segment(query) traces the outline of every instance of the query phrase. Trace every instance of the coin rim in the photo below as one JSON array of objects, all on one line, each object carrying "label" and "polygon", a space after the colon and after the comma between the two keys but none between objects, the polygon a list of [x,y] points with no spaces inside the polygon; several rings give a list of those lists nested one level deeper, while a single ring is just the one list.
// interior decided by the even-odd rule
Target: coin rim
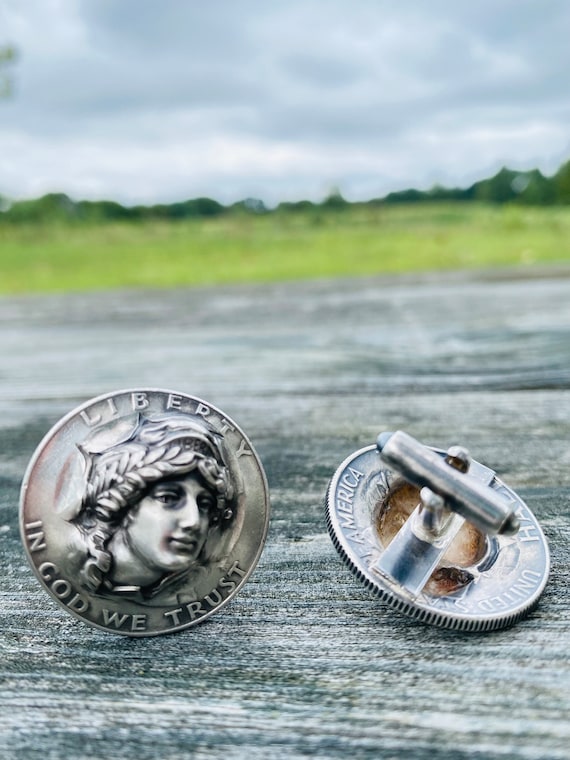
[{"label": "coin rim", "polygon": [[[109,633],[135,638],[143,638],[178,632],[195,626],[215,614],[235,597],[246,583],[257,566],[265,545],[269,529],[271,508],[268,480],[261,460],[249,438],[233,419],[215,405],[199,397],[177,390],[153,387],[136,387],[122,389],[97,396],[81,404],[67,413],[54,424],[42,438],[34,451],[25,471],[20,490],[19,505],[19,529],[27,560],[42,589],[56,604],[74,617],[91,626]],[[133,393],[164,394],[173,394],[205,405],[215,413],[228,421],[243,438],[256,459],[261,477],[265,508],[263,532],[256,552],[248,568],[237,584],[236,588],[217,606],[195,620],[176,626],[159,630],[147,631],[129,631],[118,629],[113,629],[95,622],[83,616],[69,607],[49,591],[41,577],[29,550],[26,540],[24,517],[26,495],[33,471],[41,455],[48,444],[69,422],[83,411],[110,398]]]}]

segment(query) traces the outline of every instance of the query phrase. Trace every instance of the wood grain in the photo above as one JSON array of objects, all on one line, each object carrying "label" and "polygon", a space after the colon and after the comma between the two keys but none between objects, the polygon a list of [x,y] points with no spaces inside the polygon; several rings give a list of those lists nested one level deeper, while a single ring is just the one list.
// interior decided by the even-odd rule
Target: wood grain
[{"label": "wood grain", "polygon": [[[225,758],[569,758],[570,750],[569,574],[570,570],[570,280],[563,269],[554,276],[512,277],[506,273],[397,279],[361,279],[252,287],[0,299],[0,605],[0,756],[7,758]],[[271,488],[273,513],[267,546],[253,578],[231,604],[203,625],[172,636],[134,640],[103,633],[69,617],[41,591],[26,563],[17,530],[18,488],[28,460],[47,429],[76,404],[106,391],[143,385],[176,389],[207,399],[233,417],[250,436],[264,463]],[[328,480],[345,455],[373,441],[379,431],[400,428],[435,447],[463,443],[526,500],[541,522],[552,552],[552,576],[537,610],[513,629],[490,634],[459,634],[425,627],[394,613],[370,597],[341,563],[326,533],[322,504]]]}]

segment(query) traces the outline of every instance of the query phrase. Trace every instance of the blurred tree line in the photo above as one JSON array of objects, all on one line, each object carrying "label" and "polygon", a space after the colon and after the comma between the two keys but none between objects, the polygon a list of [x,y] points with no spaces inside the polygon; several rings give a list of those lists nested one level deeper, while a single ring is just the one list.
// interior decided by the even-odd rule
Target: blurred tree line
[{"label": "blurred tree line", "polygon": [[526,171],[514,171],[504,167],[492,177],[475,183],[467,188],[447,188],[436,186],[425,192],[412,189],[391,193],[381,200],[385,203],[403,203],[433,201],[477,201],[495,204],[516,203],[527,205],[563,205],[570,204],[570,161],[568,161],[551,177],[546,177],[537,169]]},{"label": "blurred tree line", "polygon": [[65,194],[53,193],[37,199],[8,202],[5,198],[0,205],[0,222],[15,223],[71,222],[102,223],[110,221],[128,221],[159,220],[170,221],[238,214],[299,213],[330,211],[338,212],[353,205],[370,206],[432,202],[483,202],[492,204],[553,205],[570,205],[570,160],[551,177],[546,177],[537,169],[524,172],[503,168],[493,177],[477,182],[465,189],[436,186],[427,191],[411,189],[390,193],[384,197],[354,204],[344,199],[339,190],[335,189],[319,204],[307,200],[280,203],[275,209],[268,209],[260,199],[249,198],[226,207],[211,198],[203,197],[170,204],[124,206],[117,202],[107,200],[95,201],[74,201]]}]

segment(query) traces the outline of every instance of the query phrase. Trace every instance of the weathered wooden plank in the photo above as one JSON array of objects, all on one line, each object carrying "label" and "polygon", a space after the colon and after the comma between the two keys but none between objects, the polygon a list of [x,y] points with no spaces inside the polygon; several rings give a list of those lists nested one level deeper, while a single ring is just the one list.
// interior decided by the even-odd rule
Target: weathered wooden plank
[{"label": "weathered wooden plank", "polygon": [[[567,758],[570,738],[569,588],[570,380],[570,280],[564,276],[524,279],[448,276],[439,278],[342,281],[189,291],[0,299],[0,526],[1,572],[0,750],[6,758],[185,757],[473,757]],[[272,494],[273,518],[266,550],[251,581],[231,604],[205,624],[173,636],[134,641],[102,633],[67,616],[46,597],[31,576],[17,534],[18,485],[32,451],[49,427],[75,404],[105,391],[136,385],[170,387],[206,398],[229,413],[250,435],[266,467]],[[321,505],[328,480],[346,454],[373,441],[380,430],[400,427],[433,446],[461,442],[520,493],[540,519],[551,546],[553,571],[539,608],[516,628],[492,634],[456,634],[423,626],[396,615],[371,598],[343,566],[326,534]]]}]

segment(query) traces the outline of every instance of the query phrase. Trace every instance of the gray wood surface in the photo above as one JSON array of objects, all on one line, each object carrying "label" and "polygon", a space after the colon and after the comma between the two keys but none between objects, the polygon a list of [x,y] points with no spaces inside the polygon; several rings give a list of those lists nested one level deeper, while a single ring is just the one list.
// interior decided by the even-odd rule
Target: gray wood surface
[{"label": "gray wood surface", "polygon": [[[0,625],[0,755],[4,758],[250,758],[570,758],[569,568],[570,404],[570,273],[563,270],[524,278],[505,273],[399,279],[362,279],[269,286],[0,299]],[[274,506],[268,542],[256,572],[241,594],[207,623],[176,635],[133,640],[96,630],[65,614],[39,588],[26,562],[17,531],[18,491],[25,466],[43,434],[68,410],[101,392],[142,385],[172,388],[208,399],[235,419],[250,436],[266,467]],[[341,460],[355,449],[373,442],[379,430],[401,428],[430,445],[462,444],[520,493],[541,521],[552,552],[552,576],[537,610],[513,629],[489,634],[459,634],[426,627],[398,615],[371,597],[342,564],[326,533],[321,502],[329,479]]]}]

